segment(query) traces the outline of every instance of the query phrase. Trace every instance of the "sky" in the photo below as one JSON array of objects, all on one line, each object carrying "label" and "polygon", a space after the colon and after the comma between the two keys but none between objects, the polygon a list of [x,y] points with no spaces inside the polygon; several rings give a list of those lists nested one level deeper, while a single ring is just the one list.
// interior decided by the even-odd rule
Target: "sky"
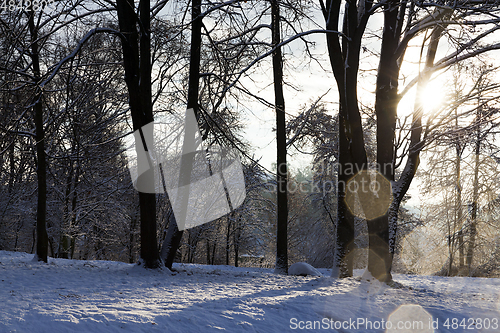
[{"label": "sky", "polygon": [[[288,50],[294,52],[295,58],[288,57],[285,64],[285,98],[286,112],[291,118],[299,113],[301,109],[308,106],[320,96],[330,90],[323,99],[332,115],[338,111],[338,101],[336,85],[328,59],[325,36],[321,34],[306,37],[316,42],[313,53],[317,61],[304,61],[302,41],[296,40],[289,45]],[[255,148],[255,155],[257,159],[261,158],[261,163],[269,169],[275,161],[276,149],[275,134],[272,130],[275,125],[275,118],[274,111],[256,103],[250,105],[252,112],[247,118],[248,125],[245,136]],[[428,115],[437,112],[447,103],[446,93],[451,79],[451,71],[442,71],[435,74],[423,93],[424,113]],[[373,70],[378,68],[378,59],[368,53],[363,52],[360,68],[358,95],[360,103],[373,106],[375,81]],[[400,83],[400,93],[411,80],[417,76],[422,67],[419,63],[421,48],[424,36],[416,36],[409,45],[401,71],[403,79]],[[272,81],[272,70],[266,71],[253,79],[261,84],[256,90],[260,96],[271,102],[274,101]],[[412,114],[415,101],[416,89],[414,86],[399,103],[398,115],[401,119]],[[311,156],[302,154],[290,149],[288,160],[292,170],[302,169],[310,164]],[[412,199],[406,205],[418,213],[423,196],[418,192],[421,182],[416,176],[408,192]],[[455,48],[443,38],[438,49],[436,60],[450,53]],[[384,21],[382,16],[379,12],[370,19],[367,30],[378,31]],[[366,39],[368,49],[378,52],[379,48],[379,38],[370,37]],[[324,19],[317,13],[313,16],[320,25],[324,25]],[[426,166],[426,154],[422,153],[421,168]],[[491,61],[500,52],[496,51],[486,57]],[[494,36],[486,40],[490,42],[495,40]]]},{"label": "sky", "polygon": [[[285,54],[284,77],[285,85],[284,90],[286,111],[289,117],[294,117],[307,107],[320,96],[326,94],[322,99],[333,116],[338,110],[338,101],[336,85],[328,58],[325,34],[313,34],[305,38],[316,43],[311,49],[316,61],[311,61],[303,51],[304,47],[302,41],[298,39],[292,42],[283,48]],[[243,135],[253,148],[253,157],[269,170],[273,169],[276,157],[275,126],[275,115],[274,110],[260,103],[246,99],[244,103],[243,120],[246,125]],[[243,77],[240,82],[254,94],[274,104],[274,94],[271,62],[269,57],[250,74],[252,80]],[[367,52],[363,52],[360,69],[358,93],[360,104],[373,106],[374,100],[375,79],[374,72],[378,66],[378,58]],[[400,90],[412,79],[417,75],[422,66],[418,64],[423,36],[419,36],[412,41],[405,55],[405,62],[402,68],[403,79],[400,84]],[[449,73],[444,73],[431,81],[425,92],[424,106],[427,113],[445,102],[445,87],[449,79]],[[376,32],[365,39],[367,48],[377,53],[380,47],[380,28],[383,22],[383,17],[381,13],[377,13],[370,18],[367,30]],[[305,169],[310,166],[312,156],[299,153],[293,149],[289,149],[288,163],[292,170]],[[399,117],[410,116],[415,102],[415,87],[400,102],[398,113]],[[417,176],[413,181],[408,193],[412,198],[406,205],[418,210],[422,199],[419,190],[420,181]],[[303,20],[304,29],[314,29],[321,28],[324,24],[324,19],[317,9],[312,15],[314,19],[319,25],[307,24]],[[438,50],[437,59],[450,52],[451,46],[446,43],[441,43]],[[271,19],[268,14],[265,18]],[[426,165],[423,159],[422,166]],[[209,20],[205,23],[211,25]],[[424,159],[426,154],[421,154]]]}]

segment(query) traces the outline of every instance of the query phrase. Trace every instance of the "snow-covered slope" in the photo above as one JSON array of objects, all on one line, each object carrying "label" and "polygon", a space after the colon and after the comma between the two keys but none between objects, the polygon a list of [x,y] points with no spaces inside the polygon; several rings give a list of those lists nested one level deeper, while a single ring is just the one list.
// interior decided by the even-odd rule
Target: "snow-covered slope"
[{"label": "snow-covered slope", "polygon": [[[395,275],[395,279],[403,287],[394,288],[357,278],[337,280],[330,278],[328,270],[320,270],[324,277],[281,276],[272,274],[272,270],[197,265],[176,265],[177,272],[146,270],[135,265],[104,261],[77,261],[51,258],[49,264],[32,262],[33,255],[0,251],[0,332],[220,332],[284,332],[316,327],[316,331],[341,332],[383,332],[388,319],[395,320],[431,321],[438,325],[436,332],[468,332],[472,330],[452,326],[456,321],[458,326],[462,320],[475,332],[500,332],[500,279],[458,278]],[[425,321],[425,327],[417,332],[433,332],[426,327],[430,324]],[[472,326],[471,319],[483,319],[481,328],[478,321]],[[489,330],[485,327],[489,319]],[[445,327],[448,318],[449,328]]]}]

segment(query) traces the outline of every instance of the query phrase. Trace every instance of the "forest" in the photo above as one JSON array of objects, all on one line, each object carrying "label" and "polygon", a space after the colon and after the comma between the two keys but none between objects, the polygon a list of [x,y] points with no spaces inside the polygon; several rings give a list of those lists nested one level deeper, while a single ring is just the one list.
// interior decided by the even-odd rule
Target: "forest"
[{"label": "forest", "polygon": [[[52,258],[133,262],[151,269],[166,267],[175,271],[174,263],[273,268],[275,273],[286,275],[291,264],[304,261],[315,267],[332,269],[332,278],[351,278],[356,269],[365,269],[376,279],[394,287],[394,273],[478,277],[500,277],[500,126],[500,62],[500,0],[238,0],[216,1],[140,0],[2,0],[0,8],[0,250],[31,253],[42,263]],[[155,176],[153,169],[133,181],[127,150],[142,143],[138,134],[147,124],[166,122],[173,117],[182,117],[192,108],[199,130],[199,141],[207,148],[218,146],[236,151],[243,171],[245,200],[230,212],[206,223],[182,231],[167,192],[148,193],[137,189],[137,181],[151,181]]]}]

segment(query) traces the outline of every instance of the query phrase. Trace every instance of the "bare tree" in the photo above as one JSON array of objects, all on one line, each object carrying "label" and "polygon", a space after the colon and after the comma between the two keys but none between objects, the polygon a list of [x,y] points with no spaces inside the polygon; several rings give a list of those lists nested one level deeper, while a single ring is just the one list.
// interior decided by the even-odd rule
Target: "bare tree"
[{"label": "bare tree", "polygon": [[[378,183],[390,181],[392,189],[392,202],[386,212],[367,221],[370,241],[368,269],[372,275],[382,281],[388,282],[392,281],[391,270],[397,227],[397,216],[401,202],[411,183],[419,163],[419,153],[428,141],[428,134],[432,126],[423,130],[423,114],[420,106],[416,104],[408,136],[408,145],[406,150],[395,148],[396,136],[397,108],[402,96],[417,83],[417,91],[422,91],[433,73],[458,62],[500,47],[498,43],[480,45],[482,40],[499,29],[498,20],[482,18],[481,13],[498,11],[500,4],[495,1],[486,3],[473,1],[439,2],[402,1],[394,0],[375,3],[365,0],[345,3],[341,36],[332,32],[327,35],[328,50],[340,97],[339,128],[339,170],[337,248],[332,276],[344,277],[352,275],[351,253],[354,236],[354,215],[344,201],[346,195],[357,196],[361,193],[349,193],[343,185],[353,176],[347,170],[361,171],[368,169],[361,114],[359,110],[357,93],[360,56],[368,21],[377,11],[382,11],[384,17],[375,93],[375,110],[377,125],[377,147],[376,166]],[[426,31],[429,37],[423,40],[426,47],[425,67],[416,78],[400,90],[401,68],[405,61],[405,55],[410,41]],[[440,59],[436,59],[437,48],[443,36],[449,36],[454,40],[448,26],[457,27],[464,24],[470,26],[477,24],[486,26],[485,31],[469,36],[458,43],[454,51]],[[340,25],[342,1],[320,1],[328,31],[336,31]],[[407,162],[397,179],[396,170],[404,158]],[[371,203],[361,202],[365,213],[370,210]]]},{"label": "bare tree", "polygon": [[275,99],[276,125],[277,159],[276,165],[277,169],[277,221],[276,262],[275,273],[284,274],[288,274],[288,250],[287,241],[288,207],[287,188],[288,182],[287,177],[288,175],[286,157],[287,157],[286,140],[285,103],[283,92],[283,70],[281,49],[279,45],[281,41],[280,12],[280,3],[276,0],[271,0],[272,21],[271,25],[272,35],[272,42],[274,49],[272,58]]},{"label": "bare tree", "polygon": [[[123,36],[122,40],[123,56],[125,72],[125,80],[128,88],[130,108],[134,130],[140,130],[144,126],[153,121],[151,82],[151,61],[150,2],[143,0],[139,2],[139,17],[135,11],[135,4],[133,0],[117,0],[117,11],[120,29]],[[154,193],[139,192],[139,196],[141,220],[141,257],[144,261],[145,268],[158,268],[161,264],[158,250],[156,220],[156,197]],[[154,183],[154,168],[150,167],[141,177],[140,182]],[[136,144],[143,146],[147,153],[148,149],[144,141]],[[137,25],[140,27],[138,32]]]}]

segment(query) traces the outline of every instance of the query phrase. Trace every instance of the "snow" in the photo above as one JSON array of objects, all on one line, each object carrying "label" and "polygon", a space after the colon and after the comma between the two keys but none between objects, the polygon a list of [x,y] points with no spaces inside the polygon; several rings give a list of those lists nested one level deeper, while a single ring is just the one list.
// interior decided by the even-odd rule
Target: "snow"
[{"label": "snow", "polygon": [[[318,269],[324,277],[272,275],[272,269],[180,264],[173,265],[176,272],[148,270],[133,264],[104,261],[80,261],[50,258],[49,264],[34,262],[31,254],[0,251],[0,332],[221,332],[269,332],[298,331],[302,328],[320,332],[322,326],[329,332],[385,332],[385,330],[352,325],[364,322],[375,326],[386,320],[421,320],[427,326],[417,332],[434,332],[428,326],[430,322],[439,325],[435,332],[461,332],[470,330],[445,328],[445,322],[454,318],[470,323],[472,318],[490,319],[490,330],[476,329],[477,332],[500,332],[491,326],[500,319],[500,279],[468,278],[454,278],[393,274],[399,288],[393,288],[361,276],[363,272],[357,270],[355,278],[335,279],[328,277],[330,270]],[[344,328],[334,329],[335,325],[344,324]]]},{"label": "snow", "polygon": [[307,275],[314,276],[322,276],[322,274],[315,268],[309,264],[304,262],[298,262],[291,265],[288,270],[288,274],[290,275],[307,276]]}]

